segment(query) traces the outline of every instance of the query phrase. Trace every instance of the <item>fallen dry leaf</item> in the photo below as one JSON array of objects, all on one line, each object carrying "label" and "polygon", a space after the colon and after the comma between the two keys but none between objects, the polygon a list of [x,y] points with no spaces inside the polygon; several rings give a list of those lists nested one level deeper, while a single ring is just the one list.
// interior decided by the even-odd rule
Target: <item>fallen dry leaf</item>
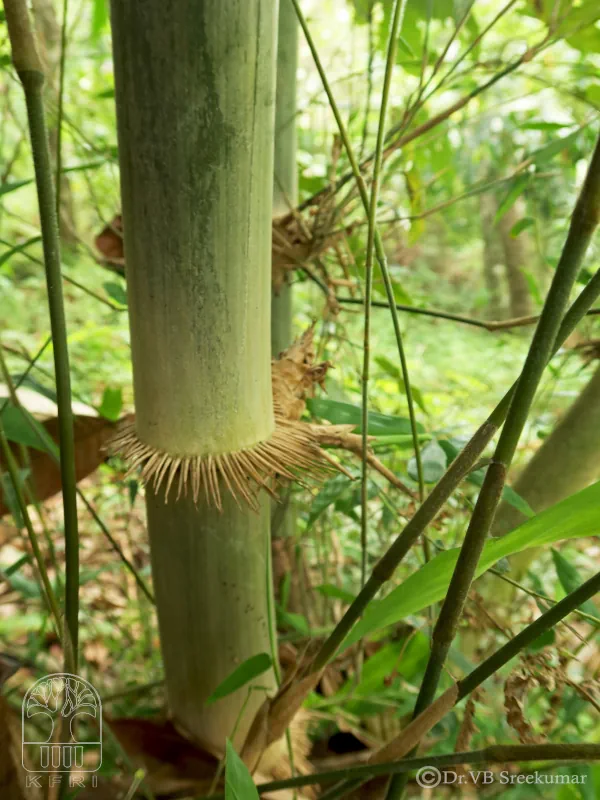
[{"label": "fallen dry leaf", "polygon": [[[78,482],[96,470],[106,458],[105,446],[114,435],[117,424],[100,417],[76,416],[74,420],[76,478]],[[59,467],[55,460],[47,453],[31,448],[29,454],[31,469],[29,481],[39,502],[43,502],[61,490],[61,479]],[[58,444],[58,418],[54,417],[41,423],[53,440]],[[11,443],[11,449],[17,461],[21,462],[20,449],[18,445]],[[0,517],[10,512],[0,496]]]}]

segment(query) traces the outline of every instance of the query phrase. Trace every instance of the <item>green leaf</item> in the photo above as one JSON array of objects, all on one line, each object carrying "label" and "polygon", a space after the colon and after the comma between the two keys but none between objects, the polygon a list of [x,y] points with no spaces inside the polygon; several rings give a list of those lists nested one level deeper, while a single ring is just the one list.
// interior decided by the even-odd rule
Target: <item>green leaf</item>
[{"label": "green leaf", "polygon": [[9,402],[1,413],[2,422],[7,439],[21,445],[53,454],[58,456],[58,448],[43,426],[27,411],[22,407],[16,407]]},{"label": "green leaf", "polygon": [[535,219],[531,217],[525,217],[520,220],[511,228],[510,235],[512,238],[516,238],[520,233],[535,224]]},{"label": "green leaf", "polygon": [[[579,538],[597,534],[600,527],[600,481],[559,503],[532,518],[505,536],[490,540],[486,543],[476,571],[477,578],[501,559],[524,550],[554,543],[561,540]],[[397,623],[439,601],[445,597],[458,558],[459,548],[454,548],[439,554],[409,577],[383,599],[370,605],[363,617],[354,628],[345,642],[345,647],[384,627]]]},{"label": "green leaf", "polygon": [[[535,513],[524,498],[517,493],[512,487],[505,485],[502,492],[502,500],[515,508],[525,516],[530,517],[535,516]],[[483,483],[485,473],[485,469],[481,469],[470,474],[467,479],[471,484],[481,487]]]},{"label": "green leaf", "polygon": [[342,589],[330,583],[326,583],[314,587],[314,589],[324,596],[327,597],[340,600],[345,603],[350,605],[354,600],[356,596],[352,593]]},{"label": "green leaf", "polygon": [[307,523],[307,527],[310,528],[322,513],[340,497],[345,492],[352,486],[353,481],[345,475],[338,475],[333,478],[326,481],[321,489],[314,499],[311,506]]},{"label": "green leaf", "polygon": [[127,307],[128,303],[126,292],[122,284],[114,282],[108,282],[103,284],[103,287],[110,298],[116,303],[124,307]]},{"label": "green leaf", "polygon": [[277,610],[277,617],[280,624],[285,627],[285,626],[290,627],[304,635],[310,635],[310,628],[308,622],[305,617],[301,614],[285,611],[280,606]]},{"label": "green leaf", "polygon": [[107,0],[93,0],[91,35],[92,41],[97,41],[108,21],[108,11]]},{"label": "green leaf", "polygon": [[530,180],[530,174],[528,174],[518,176],[512,183],[508,191],[500,203],[494,218],[494,224],[496,224],[513,205],[519,197],[525,190]]},{"label": "green leaf", "polygon": [[[322,419],[325,419],[335,424],[354,424],[354,430],[358,433],[362,431],[361,423],[362,409],[358,406],[347,403],[317,398],[307,400],[307,406],[311,414]],[[387,415],[376,412],[369,412],[368,421],[368,434],[375,435],[409,434],[411,432],[410,421],[406,418]],[[420,432],[424,431],[423,425],[417,424],[417,428]]]},{"label": "green leaf", "polygon": [[0,184],[0,196],[9,193],[18,189],[26,185],[33,183],[33,178],[31,179],[27,179]]},{"label": "green leaf", "polygon": [[527,647],[526,649],[530,651],[537,651],[543,649],[544,647],[553,645],[555,640],[555,631],[552,629],[544,632]]},{"label": "green leaf", "polygon": [[561,152],[566,148],[571,146],[584,130],[582,126],[573,132],[563,137],[558,138],[531,154],[530,158],[532,158],[534,163],[538,167],[544,164],[556,155]]},{"label": "green leaf", "polygon": [[[21,529],[25,527],[25,522],[23,518],[11,476],[8,472],[0,472],[0,489],[5,505],[9,510],[15,521],[16,526]],[[19,469],[17,475],[17,479],[23,490],[23,483],[30,473],[29,469]]]},{"label": "green leaf", "polygon": [[244,763],[239,757],[229,739],[227,739],[226,744],[225,792],[225,800],[259,800],[259,795],[249,771]]},{"label": "green leaf", "polygon": [[102,400],[99,408],[98,409],[99,414],[110,421],[118,421],[123,406],[122,391],[120,388],[114,388],[106,387],[104,390]]},{"label": "green leaf", "polygon": [[[572,564],[557,550],[552,547],[552,555],[557,575],[560,583],[562,587],[567,594],[573,591],[581,585],[584,581],[581,577],[576,567]],[[592,600],[588,600],[578,608],[586,613],[595,616],[598,614],[596,606]]]},{"label": "green leaf", "polygon": [[530,518],[535,516],[535,512],[523,497],[516,492],[511,486],[504,486],[502,494],[502,499],[526,516]]},{"label": "green leaf", "polygon": [[212,693],[206,701],[206,705],[209,705],[224,697],[228,696],[244,686],[271,668],[272,664],[272,658],[266,653],[261,653],[249,658],[237,667]]},{"label": "green leaf", "polygon": [[25,250],[32,245],[37,243],[42,240],[42,236],[35,236],[26,241],[14,246],[0,255],[0,267],[4,264],[14,255]]},{"label": "green leaf", "polygon": [[[447,466],[447,456],[445,452],[436,440],[431,440],[421,452],[421,459],[423,471],[423,476],[425,483],[435,483],[439,480],[446,470]],[[413,456],[408,463],[408,474],[414,480],[418,480],[418,476],[416,463],[416,459]]]}]

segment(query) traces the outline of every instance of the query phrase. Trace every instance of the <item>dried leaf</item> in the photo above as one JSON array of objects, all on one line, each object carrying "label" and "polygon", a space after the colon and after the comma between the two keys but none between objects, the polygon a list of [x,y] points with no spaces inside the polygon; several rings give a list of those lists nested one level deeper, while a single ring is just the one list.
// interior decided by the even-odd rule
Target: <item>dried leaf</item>
[{"label": "dried leaf", "polygon": [[[115,423],[100,417],[77,416],[74,421],[76,478],[78,482],[95,471],[106,458],[105,447],[116,431]],[[54,458],[47,453],[36,449],[29,449],[29,455],[31,470],[28,480],[38,501],[43,502],[61,490],[61,482],[60,469]],[[52,418],[40,423],[57,445],[59,437],[58,428],[58,418]],[[0,495],[0,517],[6,514],[10,511]],[[19,464],[21,460],[19,447],[11,442],[11,448]]]},{"label": "dried leaf", "polygon": [[24,770],[22,763],[21,741],[22,740],[19,717],[9,705],[6,699],[0,694],[0,796],[4,800],[42,800],[42,790],[33,786],[25,788]]},{"label": "dried leaf", "polygon": [[272,386],[274,403],[282,416],[291,421],[296,421],[300,419],[305,409],[305,398],[313,396],[316,385],[324,386],[324,380],[328,370],[331,366],[330,362],[322,362],[315,365],[314,334],[314,324],[287,349],[280,354],[278,359],[272,362]]},{"label": "dried leaf", "polygon": [[135,718],[106,719],[105,714],[105,720],[132,761],[146,770],[148,787],[155,793],[162,794],[178,792],[207,793],[217,768],[218,759],[183,736],[171,721]]},{"label": "dried leaf", "polygon": [[95,238],[95,246],[102,255],[110,268],[122,275],[125,275],[125,264],[123,240],[123,231],[122,216],[119,214],[114,217],[110,224],[106,226]]}]

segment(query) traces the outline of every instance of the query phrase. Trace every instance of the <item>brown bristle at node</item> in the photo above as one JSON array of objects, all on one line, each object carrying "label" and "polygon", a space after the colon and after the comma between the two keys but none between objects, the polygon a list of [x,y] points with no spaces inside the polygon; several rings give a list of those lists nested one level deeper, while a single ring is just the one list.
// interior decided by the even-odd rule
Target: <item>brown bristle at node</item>
[{"label": "brown bristle at node", "polygon": [[139,469],[142,481],[156,492],[165,484],[165,503],[171,498],[178,499],[189,494],[196,504],[202,492],[208,504],[222,510],[222,491],[231,494],[238,505],[242,501],[256,511],[259,507],[257,496],[262,489],[276,499],[275,485],[280,482],[292,480],[304,484],[311,479],[320,479],[338,467],[332,458],[321,450],[308,424],[284,418],[275,411],[275,429],[271,437],[249,448],[229,453],[188,456],[166,453],[142,442],[138,437],[133,418],[124,423],[110,445],[110,452],[123,458],[129,464],[128,475]]}]

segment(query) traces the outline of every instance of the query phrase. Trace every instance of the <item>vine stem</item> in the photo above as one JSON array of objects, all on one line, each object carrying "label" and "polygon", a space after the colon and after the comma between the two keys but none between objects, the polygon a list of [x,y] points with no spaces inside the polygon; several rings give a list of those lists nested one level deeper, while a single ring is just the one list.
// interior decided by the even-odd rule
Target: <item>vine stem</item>
[{"label": "vine stem", "polygon": [[44,77],[25,0],[3,0],[14,66],[23,87],[26,102],[37,189],[53,346],[59,423],[60,463],[63,500],[65,539],[65,631],[72,653],[71,664],[73,673],[77,671],[78,651],[79,573],[79,551],[73,423],[68,346],[60,264],[60,248],[53,181],[43,98]]},{"label": "vine stem", "polygon": [[[371,309],[373,281],[374,244],[376,228],[376,214],[378,205],[386,116],[398,40],[407,0],[395,0],[387,54],[385,73],[380,105],[380,111],[369,206],[365,277],[363,360],[362,391],[362,463],[361,486],[361,589],[366,580],[367,564],[368,496],[368,413],[370,365]],[[423,492],[422,473],[419,477],[420,499],[423,500]]]},{"label": "vine stem", "polygon": [[[423,680],[415,706],[414,718],[426,709],[433,701],[451,645],[455,637],[472,581],[487,537],[491,528],[507,475],[545,367],[551,356],[567,303],[585,254],[600,220],[600,136],[592,156],[585,181],[572,216],[568,234],[537,326],[521,373],[511,398],[506,420],[476,503],[440,613],[432,635],[431,649]],[[407,778],[399,776],[392,780],[386,800],[396,800],[403,795]]]},{"label": "vine stem", "polygon": [[[422,464],[415,412],[408,367],[394,294],[393,287],[382,239],[378,227],[373,224],[373,245],[383,280],[389,305],[401,366],[403,381],[405,387],[419,486],[424,487]],[[320,77],[343,142],[367,217],[371,218],[371,205],[367,188],[341,115],[313,39],[299,5],[299,0],[292,0],[294,7]]]}]

